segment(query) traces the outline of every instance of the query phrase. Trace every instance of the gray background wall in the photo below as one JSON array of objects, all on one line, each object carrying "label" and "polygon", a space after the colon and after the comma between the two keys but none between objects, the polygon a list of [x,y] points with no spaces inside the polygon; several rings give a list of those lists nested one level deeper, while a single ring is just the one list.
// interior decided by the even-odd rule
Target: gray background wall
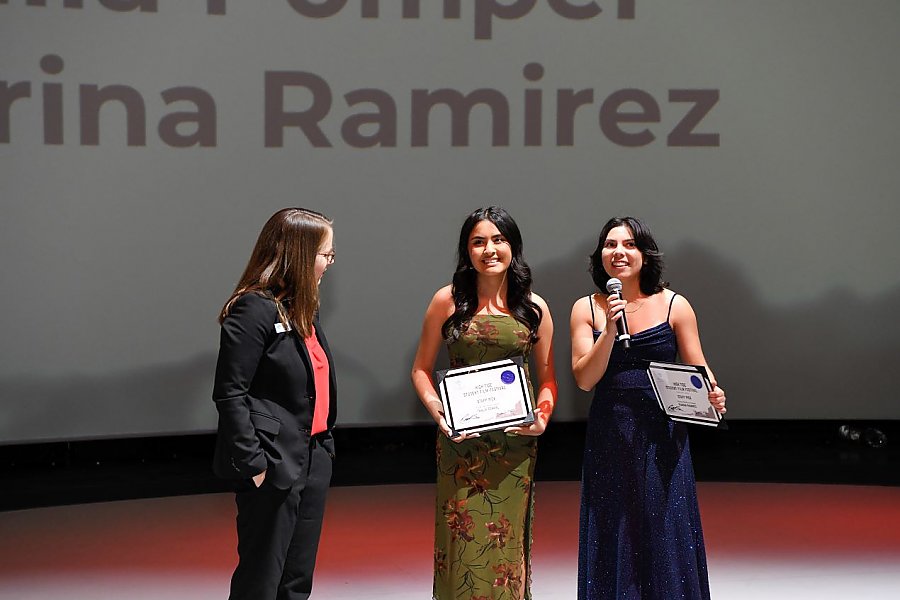
[{"label": "gray background wall", "polygon": [[[338,261],[323,282],[323,318],[340,372],[341,422],[352,425],[426,422],[407,376],[430,295],[452,274],[455,239],[464,216],[479,205],[503,204],[520,223],[536,287],[552,308],[561,395],[556,418],[571,420],[584,416],[590,397],[576,390],[569,373],[568,317],[573,301],[592,290],[585,262],[607,217],[630,213],[648,220],[667,257],[672,288],[689,296],[699,315],[705,351],[728,394],[731,418],[900,418],[890,366],[898,355],[900,145],[900,4],[889,0],[850,3],[831,0],[568,2],[572,6],[599,6],[603,12],[580,21],[559,16],[549,0],[498,2],[526,12],[517,18],[491,18],[490,39],[483,39],[487,0],[462,3],[459,18],[444,18],[443,2],[305,2],[305,7],[341,8],[333,17],[311,18],[299,13],[303,0],[266,2],[97,0],[78,2],[0,0],[0,134],[0,202],[0,274],[4,290],[0,313],[0,443],[210,430],[216,425],[210,393],[218,336],[215,315],[240,274],[261,225],[274,210],[292,204],[320,209],[335,218]],[[413,145],[413,91],[445,88],[467,94],[483,87],[498,91],[509,102],[509,144],[491,139],[497,123],[484,105],[472,110],[468,145],[453,145],[448,110],[439,106],[430,111],[428,145]],[[283,145],[266,144],[266,105],[281,97],[286,111],[304,112],[323,98],[300,86],[266,92],[266,74],[282,71],[312,74],[331,90],[331,108],[318,124],[332,147],[318,147],[297,127],[283,128]],[[349,104],[346,93],[375,88],[396,105],[396,144],[355,148],[341,136],[345,119],[378,111],[373,103]],[[125,109],[115,101],[101,105],[97,140],[90,140],[90,86],[132,87],[146,107],[145,139],[127,141]],[[660,106],[659,122],[620,123],[611,140],[598,121],[610,94],[629,89]],[[666,140],[694,103],[670,101],[670,90],[714,90],[720,98],[694,129],[699,147],[671,146]],[[593,101],[577,109],[571,146],[557,142],[558,90],[593,90]],[[541,144],[525,146],[526,89],[543,96]],[[167,102],[162,92],[181,87],[213,103]],[[543,76],[529,82],[522,71],[529,62],[543,66]],[[359,129],[360,136],[388,135],[384,122]],[[419,18],[403,18],[402,7],[419,5]],[[644,145],[621,145],[645,129]],[[172,147],[195,136],[205,145]],[[197,111],[208,120],[198,137]],[[378,17],[361,15],[380,3]]]}]

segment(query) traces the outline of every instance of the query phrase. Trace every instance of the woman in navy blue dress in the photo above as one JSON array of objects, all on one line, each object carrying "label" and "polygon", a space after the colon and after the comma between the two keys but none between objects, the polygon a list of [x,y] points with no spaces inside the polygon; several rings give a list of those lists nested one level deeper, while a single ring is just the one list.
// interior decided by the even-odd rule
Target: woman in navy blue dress
[{"label": "woman in navy blue dress", "polygon": [[[579,543],[578,600],[701,600],[710,598],[705,552],[686,425],[670,421],[657,405],[646,371],[646,360],[676,361],[706,367],[713,387],[708,399],[719,412],[725,413],[725,395],[710,371],[701,347],[696,317],[687,299],[667,289],[662,279],[662,256],[648,228],[634,217],[612,218],[601,231],[598,246],[591,258],[591,275],[598,288],[605,291],[607,281],[614,276],[622,281],[621,298],[596,292],[575,302],[571,315],[572,369],[579,388],[596,391],[589,414],[583,469]],[[625,313],[632,338],[630,350],[616,342],[616,322]]]}]

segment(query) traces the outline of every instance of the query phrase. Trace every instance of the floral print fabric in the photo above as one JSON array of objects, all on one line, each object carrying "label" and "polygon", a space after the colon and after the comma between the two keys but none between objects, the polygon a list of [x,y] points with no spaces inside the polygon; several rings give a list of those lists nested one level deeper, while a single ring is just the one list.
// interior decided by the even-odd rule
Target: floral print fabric
[{"label": "floral print fabric", "polygon": [[[536,438],[495,432],[482,433],[480,437],[456,443],[439,434],[437,440],[437,489],[434,570],[434,600],[530,600],[530,553],[534,482],[533,477],[537,448]],[[479,315],[474,317],[466,330],[448,344],[451,366],[457,367],[483,363],[515,356],[526,356],[530,350],[528,330],[511,316]]]}]

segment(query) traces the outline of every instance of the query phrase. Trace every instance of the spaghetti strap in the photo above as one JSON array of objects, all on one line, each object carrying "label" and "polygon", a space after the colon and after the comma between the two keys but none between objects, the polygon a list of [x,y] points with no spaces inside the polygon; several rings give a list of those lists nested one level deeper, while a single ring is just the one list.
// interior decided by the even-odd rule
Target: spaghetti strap
[{"label": "spaghetti strap", "polygon": [[588,299],[591,312],[591,322],[592,330],[596,330],[595,323],[594,307],[593,300],[593,293],[586,297]]},{"label": "spaghetti strap", "polygon": [[669,322],[670,317],[672,309],[672,306],[676,297],[678,296],[678,293],[673,293],[673,297],[671,298],[669,306],[667,315],[666,322]]}]

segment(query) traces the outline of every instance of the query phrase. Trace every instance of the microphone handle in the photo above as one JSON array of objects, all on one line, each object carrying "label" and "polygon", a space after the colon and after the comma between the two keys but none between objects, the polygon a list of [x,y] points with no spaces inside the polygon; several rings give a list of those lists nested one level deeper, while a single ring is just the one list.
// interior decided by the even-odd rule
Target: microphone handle
[{"label": "microphone handle", "polygon": [[[621,342],[625,351],[631,348],[631,337],[629,333],[627,323],[625,311],[624,308],[621,312],[621,318],[616,321],[617,331],[618,332],[617,341]],[[619,298],[621,297],[618,291],[615,295]]]},{"label": "microphone handle", "polygon": [[617,340],[621,342],[625,350],[630,349],[631,345],[631,338],[628,332],[626,323],[624,323],[625,315],[624,317],[624,310],[622,317],[617,323],[617,327],[619,334]]}]

